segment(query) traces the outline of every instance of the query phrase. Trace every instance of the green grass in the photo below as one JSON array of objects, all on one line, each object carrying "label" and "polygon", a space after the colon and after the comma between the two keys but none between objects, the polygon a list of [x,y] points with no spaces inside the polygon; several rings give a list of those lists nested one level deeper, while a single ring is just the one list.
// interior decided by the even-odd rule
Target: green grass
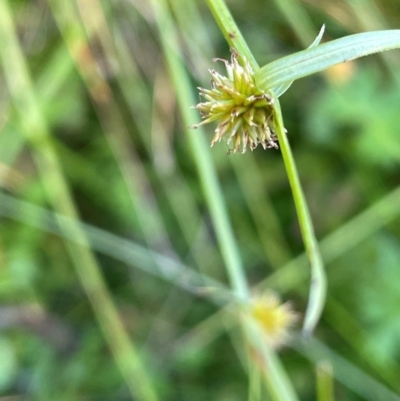
[{"label": "green grass", "polygon": [[[238,35],[228,44],[230,28],[217,19],[223,14],[215,1],[201,2],[179,0],[139,2],[61,1],[35,2],[7,0],[0,4],[1,71],[0,198],[1,229],[0,234],[0,394],[4,399],[49,400],[219,400],[399,400],[399,306],[400,216],[398,107],[400,96],[398,85],[400,54],[397,50],[346,64],[343,70],[332,70],[295,82],[280,100],[283,118],[328,278],[327,303],[312,339],[304,341],[300,334],[309,295],[310,272],[281,151],[271,150],[228,155],[224,143],[209,148],[213,127],[187,129],[201,118],[190,106],[198,102],[196,86],[209,87],[208,67],[223,72],[223,66],[211,62],[212,57],[229,58],[229,46],[233,45],[259,66],[308,47],[321,26],[326,23],[325,41],[369,30],[398,28],[399,5],[391,0],[345,1],[338,3],[310,1],[228,2]],[[272,288],[300,314],[288,346],[274,351],[245,311],[253,295]]]}]

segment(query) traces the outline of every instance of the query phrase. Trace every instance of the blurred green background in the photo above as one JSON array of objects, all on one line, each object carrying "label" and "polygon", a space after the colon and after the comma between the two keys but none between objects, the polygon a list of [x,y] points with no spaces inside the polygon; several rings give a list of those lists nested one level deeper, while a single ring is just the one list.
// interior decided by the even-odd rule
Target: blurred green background
[{"label": "blurred green background", "polygon": [[[135,386],[150,386],[161,401],[248,400],[249,377],[243,358],[244,341],[232,315],[223,309],[229,284],[209,211],[188,138],[202,133],[186,128],[169,74],[156,25],[158,14],[147,0],[1,0],[0,187],[0,400],[134,400]],[[281,99],[283,115],[327,269],[329,283],[327,304],[313,341],[305,346],[293,335],[293,343],[280,351],[281,359],[302,400],[315,400],[316,367],[321,360],[332,366],[336,400],[400,400],[400,54],[398,50],[340,65],[320,74],[297,81]],[[253,288],[273,288],[302,315],[306,307],[309,274],[289,186],[279,151],[257,149],[242,155],[227,155],[228,148],[222,143],[210,150],[248,281]],[[365,31],[400,27],[400,2],[393,0],[250,0],[226,2],[260,65],[309,46],[323,23],[327,25],[323,41]],[[229,58],[229,49],[203,0],[169,0],[169,8],[181,47],[173,50],[182,54],[195,97],[197,86],[209,87],[208,68],[224,69],[210,60],[214,57]],[[207,141],[211,140],[214,127],[206,126]]]}]

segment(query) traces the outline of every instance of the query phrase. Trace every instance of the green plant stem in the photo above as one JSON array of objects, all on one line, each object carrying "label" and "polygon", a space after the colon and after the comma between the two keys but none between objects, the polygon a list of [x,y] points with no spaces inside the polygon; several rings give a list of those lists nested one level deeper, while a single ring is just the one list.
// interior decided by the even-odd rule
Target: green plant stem
[{"label": "green plant stem", "polygon": [[[205,136],[200,128],[196,130],[188,130],[188,139],[198,171],[203,189],[221,250],[234,292],[239,301],[246,301],[249,297],[249,291],[238,249],[228,217],[222,194],[212,162],[208,145],[205,140]],[[197,103],[190,89],[192,85],[180,59],[178,51],[179,47],[173,23],[164,0],[151,0],[156,15],[156,19],[170,75],[174,84],[182,117],[186,126],[193,124],[197,117],[196,112],[189,106]]]},{"label": "green plant stem", "polygon": [[[192,148],[194,158],[196,162],[203,188],[212,217],[214,225],[234,291],[239,300],[247,300],[250,295],[232,231],[224,205],[223,198],[212,163],[208,146],[205,141],[205,136],[199,128],[198,130],[188,130],[189,142]],[[178,43],[170,15],[164,0],[152,0],[160,35],[171,77],[175,87],[181,112],[185,125],[189,126],[197,117],[189,105],[194,104],[195,100],[190,89],[191,83],[180,59]],[[263,358],[265,367],[269,372],[265,376],[268,386],[275,401],[298,401],[297,396],[278,358],[275,354],[262,339],[259,330],[255,336],[254,331],[248,321],[243,321],[244,330],[251,344],[259,351]]]},{"label": "green plant stem", "polygon": [[310,335],[314,329],[320,317],[325,302],[326,296],[327,281],[322,259],[316,238],[314,233],[314,229],[306,201],[301,185],[294,159],[284,127],[279,103],[276,99],[275,106],[276,132],[279,142],[283,159],[291,188],[298,217],[301,231],[306,250],[306,254],[311,266],[311,282],[309,299],[303,327],[304,334]]},{"label": "green plant stem", "polygon": [[263,330],[257,322],[249,316],[244,318],[244,328],[248,339],[257,352],[258,356],[262,362],[263,369],[260,370],[263,371],[266,385],[273,400],[278,401],[298,401],[298,397],[288,376],[277,354],[276,353],[264,338]]},{"label": "green plant stem", "polygon": [[239,55],[239,56],[244,55],[249,62],[253,69],[256,70],[259,68],[257,63],[254,57],[242,35],[231,14],[229,10],[226,6],[223,0],[206,0],[209,8],[213,15],[213,16],[230,47],[236,49]]},{"label": "green plant stem", "polygon": [[24,133],[33,150],[33,156],[41,177],[46,194],[55,211],[71,220],[73,224],[66,225],[63,219],[59,218],[57,222],[66,236],[75,238],[80,245],[66,241],[65,246],[76,269],[77,274],[87,294],[97,318],[113,353],[116,361],[131,393],[132,398],[145,401],[157,401],[158,398],[141,362],[137,351],[132,344],[115,307],[87,238],[78,225],[74,223],[78,217],[69,189],[62,172],[58,159],[51,142],[49,128],[38,101],[25,60],[18,41],[11,11],[8,1],[0,1],[0,40],[1,44],[0,53],[3,69],[13,103],[21,119]]},{"label": "green plant stem", "polygon": [[[400,202],[400,187],[398,187],[370,207],[356,216],[329,235],[322,240],[320,245],[323,256],[326,263],[330,263],[344,254],[378,231],[383,227],[397,218],[399,218],[400,212],[399,206]],[[281,291],[288,291],[298,286],[306,278],[305,269],[307,260],[303,253],[294,259],[278,271],[273,273],[260,284],[260,288],[279,287]]]},{"label": "green plant stem", "polygon": [[[312,222],[305,198],[298,175],[296,166],[284,127],[279,102],[275,97],[277,125],[277,134],[285,167],[291,188],[299,221],[302,236],[305,246],[307,256],[310,263],[312,272],[310,293],[309,300],[304,323],[304,330],[305,334],[310,334],[313,330],[318,321],[324,305],[326,294],[326,277],[317,242],[315,236]],[[259,67],[233,19],[223,0],[206,0],[209,6],[221,29],[228,43],[247,58],[254,71],[258,71]],[[234,31],[234,35],[229,34]]]},{"label": "green plant stem", "polygon": [[334,387],[332,367],[328,361],[322,361],[318,363],[316,370],[317,386],[316,385],[317,395],[317,401],[334,401]]},{"label": "green plant stem", "polygon": [[372,401],[381,400],[400,401],[400,397],[393,390],[388,388],[371,376],[349,361],[338,354],[323,343],[315,338],[310,338],[306,340],[303,337],[294,343],[294,348],[305,357],[316,364],[326,360],[331,364],[335,379],[353,392],[358,395],[360,399]]},{"label": "green plant stem", "polygon": [[[255,72],[259,67],[240,31],[233,19],[223,0],[207,0],[207,3],[225,38],[231,47],[235,48],[240,55],[244,55],[252,67]],[[269,373],[266,377],[268,386],[273,397],[277,400],[296,400],[297,396],[279,360],[273,351],[264,344],[262,351],[264,357],[269,368]],[[296,171],[296,169],[293,158],[288,158],[290,169]],[[294,184],[298,184],[297,193],[301,195],[302,193],[299,181],[294,180]],[[291,154],[287,139],[285,142],[287,153]],[[246,333],[251,335],[252,331],[251,326],[246,328]],[[285,163],[286,169],[289,166]]]},{"label": "green plant stem", "polygon": [[[57,235],[67,241],[86,246],[87,242],[81,243],[82,237],[76,237],[72,235],[74,225],[79,225],[80,230],[83,231],[93,250],[122,262],[131,268],[140,269],[148,274],[153,275],[167,281],[185,290],[197,295],[201,293],[218,304],[224,305],[235,301],[234,296],[228,288],[218,281],[200,273],[193,269],[181,263],[172,257],[163,255],[139,244],[90,225],[70,219],[35,205],[0,192],[0,215],[14,220],[43,231]],[[62,221],[64,227],[71,227],[68,231],[60,229],[59,222]]]}]

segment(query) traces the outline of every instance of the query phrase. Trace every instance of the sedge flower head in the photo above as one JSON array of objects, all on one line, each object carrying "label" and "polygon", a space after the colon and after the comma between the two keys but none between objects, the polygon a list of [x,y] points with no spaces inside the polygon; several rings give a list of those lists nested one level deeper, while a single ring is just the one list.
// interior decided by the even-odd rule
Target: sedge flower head
[{"label": "sedge flower head", "polygon": [[202,114],[202,122],[191,127],[195,128],[211,122],[219,121],[210,146],[224,139],[228,145],[233,144],[233,151],[244,153],[248,146],[252,151],[259,143],[264,149],[271,148],[278,148],[276,136],[274,130],[274,102],[271,96],[256,86],[253,71],[247,60],[242,57],[243,63],[239,62],[237,53],[232,51],[231,62],[220,59],[212,59],[224,62],[227,70],[227,78],[213,69],[209,70],[212,77],[211,89],[198,88],[205,101],[194,106]]},{"label": "sedge flower head", "polygon": [[277,295],[271,292],[268,292],[262,295],[254,297],[251,306],[251,313],[253,317],[259,324],[265,335],[265,338],[272,347],[278,348],[287,342],[290,337],[289,332],[291,328],[297,319],[297,315],[293,310],[289,302],[282,303]]}]

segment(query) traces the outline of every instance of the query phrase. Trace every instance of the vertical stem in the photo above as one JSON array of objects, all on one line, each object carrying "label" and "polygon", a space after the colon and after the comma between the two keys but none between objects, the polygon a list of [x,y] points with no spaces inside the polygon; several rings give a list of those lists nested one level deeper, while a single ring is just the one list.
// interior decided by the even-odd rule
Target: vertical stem
[{"label": "vertical stem", "polygon": [[316,372],[316,376],[317,380],[316,385],[317,401],[334,401],[334,385],[332,367],[328,360],[323,360],[317,364]]},{"label": "vertical stem", "polygon": [[226,6],[223,0],[206,0],[209,8],[211,11],[219,27],[225,38],[231,47],[236,49],[239,55],[239,56],[244,55],[254,70],[256,70],[259,68],[257,63],[254,57],[242,35],[231,14],[229,10]]},{"label": "vertical stem", "polygon": [[311,282],[309,299],[303,327],[303,331],[305,335],[310,335],[314,329],[321,315],[325,301],[327,282],[322,260],[306,200],[301,185],[294,159],[284,127],[279,101],[275,98],[275,114],[276,130],[283,159],[291,188],[300,226],[301,232],[305,246],[307,256],[311,266]]},{"label": "vertical stem", "polygon": [[61,215],[69,218],[72,223],[66,224],[64,219],[60,217],[57,222],[66,238],[70,237],[75,238],[78,243],[66,242],[65,246],[75,267],[77,274],[90,302],[123,377],[131,393],[132,399],[144,401],[157,401],[158,398],[144,367],[141,362],[137,351],[131,341],[122,323],[102,275],[100,268],[92,251],[87,237],[76,221],[79,217],[58,159],[51,142],[49,128],[40,108],[33,84],[18,41],[11,11],[8,1],[2,0],[0,4],[0,59],[2,63],[4,73],[14,105],[23,122],[25,136],[33,148],[33,156],[41,177],[46,194],[55,211]]},{"label": "vertical stem", "polygon": [[[298,175],[296,166],[284,127],[280,106],[278,99],[271,93],[275,100],[276,122],[277,134],[286,171],[291,188],[297,213],[302,236],[305,246],[307,256],[311,266],[311,282],[309,299],[303,328],[304,334],[308,335],[312,333],[321,315],[325,301],[327,284],[326,277],[312,222],[308,208]],[[245,56],[255,72],[259,69],[258,65],[225,4],[223,0],[206,0],[209,6],[228,43],[244,56]]]},{"label": "vertical stem", "polygon": [[[244,319],[243,323],[246,335],[250,342],[260,353],[264,361],[263,365],[267,367],[267,372],[264,376],[271,395],[275,401],[296,401],[298,398],[290,380],[287,375],[279,359],[275,353],[263,339],[260,328],[249,319]],[[209,7],[212,12],[228,43],[238,51],[238,53],[246,57],[254,70],[259,69],[258,65],[225,4],[222,0],[207,0]],[[181,110],[185,113],[185,107]],[[179,80],[182,80],[182,75]]]},{"label": "vertical stem", "polygon": [[[250,295],[240,256],[227,213],[223,197],[212,162],[208,145],[200,127],[197,131],[188,130],[188,138],[200,178],[202,186],[211,215],[218,240],[232,286],[239,301],[246,301]],[[190,89],[192,85],[180,59],[178,42],[173,24],[164,0],[151,0],[156,15],[156,19],[165,56],[171,77],[176,90],[180,111],[186,126],[192,125],[198,115],[189,106],[197,103]]]}]

